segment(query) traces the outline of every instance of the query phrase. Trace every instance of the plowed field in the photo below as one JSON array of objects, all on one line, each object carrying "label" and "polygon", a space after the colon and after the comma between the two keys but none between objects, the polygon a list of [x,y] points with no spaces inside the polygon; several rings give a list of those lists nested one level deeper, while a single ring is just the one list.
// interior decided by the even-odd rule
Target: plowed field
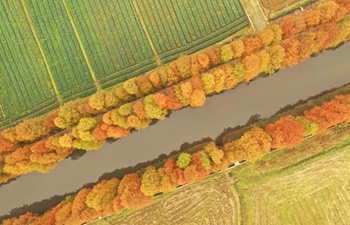
[{"label": "plowed field", "polygon": [[223,225],[233,225],[237,224],[236,207],[235,201],[228,185],[228,180],[224,177],[217,179],[198,183],[198,184],[189,186],[167,198],[153,204],[141,210],[131,214],[109,222],[110,224],[117,225],[141,225],[148,224],[171,225],[210,225],[214,224]]},{"label": "plowed field", "polygon": [[273,12],[274,12],[278,11],[282,9],[298,2],[302,0],[260,0],[260,1],[265,8]]}]

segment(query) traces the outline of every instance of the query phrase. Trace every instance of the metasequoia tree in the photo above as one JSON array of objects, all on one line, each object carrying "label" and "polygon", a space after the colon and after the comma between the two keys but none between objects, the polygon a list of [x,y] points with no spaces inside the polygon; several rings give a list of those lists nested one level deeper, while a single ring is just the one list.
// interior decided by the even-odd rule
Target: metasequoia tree
[{"label": "metasequoia tree", "polygon": [[191,161],[191,155],[188,153],[181,153],[178,158],[176,162],[176,163],[179,168],[183,169],[190,165]]},{"label": "metasequoia tree", "polygon": [[77,100],[73,101],[70,101],[66,103],[61,107],[60,107],[58,115],[54,120],[55,125],[60,128],[62,129],[69,128],[78,123],[80,119],[81,119],[83,115],[82,114],[77,108],[79,101]]},{"label": "metasequoia tree", "polygon": [[139,88],[136,83],[136,78],[132,78],[127,80],[123,83],[123,89],[129,94],[137,97],[141,97],[142,95],[142,94]]},{"label": "metasequoia tree", "polygon": [[107,129],[108,131],[108,124],[107,124],[103,122],[99,124],[95,127],[95,128],[93,132],[93,135],[95,139],[100,140],[104,140],[108,138]]},{"label": "metasequoia tree", "polygon": [[153,196],[145,196],[141,191],[141,180],[138,176],[137,174],[133,173],[132,174],[128,174],[123,177],[119,184],[118,189],[118,194],[120,199],[120,203],[124,208],[131,209],[139,209],[149,204],[153,198]]},{"label": "metasequoia tree", "polygon": [[224,155],[224,152],[216,146],[214,142],[211,142],[204,146],[204,152],[207,153],[215,165],[220,165],[222,161],[221,161]]},{"label": "metasequoia tree", "polygon": [[39,225],[40,219],[36,213],[27,212],[26,214],[19,216],[19,218],[13,218],[5,220],[2,223],[2,225],[25,225]]},{"label": "metasequoia tree", "polygon": [[137,118],[143,119],[145,119],[149,118],[145,110],[145,107],[143,102],[140,101],[136,102],[133,106],[133,110],[135,115],[139,117]]},{"label": "metasequoia tree", "polygon": [[281,64],[283,61],[285,57],[285,49],[280,45],[274,45],[276,46],[272,46],[269,50],[270,60],[270,69],[269,73],[271,74],[275,71],[281,68]]},{"label": "metasequoia tree", "polygon": [[192,85],[191,82],[187,81],[183,82],[181,82],[180,85],[181,92],[182,96],[187,100],[187,103],[193,91]]},{"label": "metasequoia tree", "polygon": [[233,72],[237,78],[237,83],[241,83],[243,81],[245,72],[244,67],[245,66],[241,63],[237,62],[238,63],[233,63],[232,68],[233,66]]},{"label": "metasequoia tree", "polygon": [[155,88],[155,89],[159,89],[162,88],[162,83],[160,77],[160,75],[158,71],[152,71],[149,76],[149,79],[152,84]]},{"label": "metasequoia tree", "polygon": [[107,129],[107,133],[108,137],[110,137],[116,139],[120,138],[124,136],[126,136],[130,133],[131,129],[132,128],[128,128],[126,129],[118,126],[110,125],[109,125]]},{"label": "metasequoia tree", "polygon": [[210,60],[208,56],[206,54],[202,53],[202,54],[195,55],[197,56],[197,60],[201,68],[200,72],[201,71],[202,72],[208,70],[210,67]]},{"label": "metasequoia tree", "polygon": [[118,108],[118,111],[121,116],[128,116],[132,114],[133,112],[133,104],[129,103],[125,103],[127,104],[124,104]]},{"label": "metasequoia tree", "polygon": [[214,93],[215,89],[215,82],[214,75],[211,73],[203,73],[201,77],[201,82],[202,80],[204,90],[207,95]]},{"label": "metasequoia tree", "polygon": [[272,42],[273,45],[280,43],[282,39],[283,32],[281,26],[278,24],[276,23],[269,26],[269,27],[274,33],[274,38]]},{"label": "metasequoia tree", "polygon": [[232,48],[230,44],[225,44],[227,45],[223,45],[221,49],[221,58],[222,62],[226,63],[226,62],[230,61],[234,58],[234,54]]},{"label": "metasequoia tree", "polygon": [[185,55],[184,56],[180,56],[175,62],[177,69],[182,79],[189,78],[191,75],[191,60],[189,56]]},{"label": "metasequoia tree", "polygon": [[36,140],[47,135],[49,133],[50,129],[46,126],[43,123],[43,122],[35,118],[31,119],[26,120],[19,124],[15,127],[16,131],[16,139],[19,141],[29,141],[31,142]]},{"label": "metasequoia tree", "polygon": [[[233,68],[231,64],[225,64],[219,67],[224,73],[224,79],[223,86],[223,90],[227,90],[235,87],[238,83],[238,79],[234,73],[234,72]],[[202,90],[202,87],[201,88]]]},{"label": "metasequoia tree", "polygon": [[113,123],[113,125],[115,125],[125,129],[128,129],[129,128],[127,123],[127,119],[126,116],[121,115],[119,112],[119,110],[112,110],[110,116],[111,120]]},{"label": "metasequoia tree", "polygon": [[157,171],[153,166],[150,166],[146,168],[146,170],[142,176],[141,192],[146,196],[152,196],[159,192],[160,190],[160,184],[161,178]]},{"label": "metasequoia tree", "polygon": [[117,178],[113,178],[109,180],[104,180],[100,181],[97,185],[96,184],[88,195],[87,194],[86,201],[86,205],[98,211],[99,211],[105,208],[113,199],[116,196],[118,187],[119,181]]},{"label": "metasequoia tree", "polygon": [[307,27],[311,28],[316,26],[319,25],[320,21],[320,11],[318,10],[309,9],[311,10],[307,10],[301,15],[303,16],[306,23]]},{"label": "metasequoia tree", "polygon": [[259,58],[260,65],[260,69],[258,69],[262,72],[267,73],[269,72],[270,61],[270,57],[269,53],[268,53],[264,50],[261,51],[257,54]]},{"label": "metasequoia tree", "polygon": [[73,202],[72,205],[71,210],[72,214],[70,219],[68,220],[73,220],[74,217],[74,222],[78,222],[81,223],[90,221],[94,218],[97,217],[97,213],[94,209],[89,207],[86,203],[87,196],[88,196],[92,189],[90,188],[82,188],[75,197]]},{"label": "metasequoia tree", "polygon": [[350,19],[348,18],[347,18],[337,23],[338,29],[338,34],[333,43],[333,47],[337,46],[338,45],[343,42],[347,41],[350,37]]},{"label": "metasequoia tree", "polygon": [[296,35],[297,34],[298,34],[306,29],[306,23],[303,17],[304,16],[294,15],[290,15],[283,19],[281,24],[281,28],[283,32],[283,40]]},{"label": "metasequoia tree", "polygon": [[304,61],[309,58],[312,57],[310,56],[319,50],[316,47],[316,33],[314,32],[308,32],[300,37],[299,40],[300,44],[300,48],[299,61]]},{"label": "metasequoia tree", "polygon": [[264,29],[258,33],[258,37],[261,39],[262,47],[266,47],[270,45],[274,39],[274,35],[275,35],[273,30],[268,27]]},{"label": "metasequoia tree", "polygon": [[231,49],[232,47],[233,54],[233,58],[240,58],[244,52],[244,43],[241,38],[237,38],[239,39],[236,39],[231,42],[230,43]]},{"label": "metasequoia tree", "polygon": [[295,118],[295,121],[299,122],[303,127],[305,131],[305,136],[312,135],[317,131],[319,127],[318,126],[317,124],[309,120],[302,116],[299,116]]},{"label": "metasequoia tree", "polygon": [[116,96],[121,100],[119,101],[127,102],[134,98],[133,95],[129,94],[123,87],[118,87],[114,92]]},{"label": "metasequoia tree", "polygon": [[90,97],[89,98],[89,104],[91,107],[100,111],[102,111],[106,109],[106,105],[105,101],[106,93],[108,93],[104,90],[100,90],[94,94]]},{"label": "metasequoia tree", "polygon": [[149,77],[144,75],[140,75],[136,77],[136,83],[143,95],[145,95],[149,94],[154,91],[154,89]]},{"label": "metasequoia tree", "polygon": [[166,108],[167,104],[166,101],[167,103],[167,96],[164,94],[160,92],[158,92],[154,94],[153,97],[154,102],[161,108],[164,109],[162,108]]},{"label": "metasequoia tree", "polygon": [[333,100],[328,102],[324,102],[321,106],[316,106],[310,110],[309,111],[305,111],[304,114],[305,118],[309,120],[318,124],[319,128],[316,133],[317,134],[324,132],[328,128],[342,122],[347,121],[349,120],[350,110],[347,106],[340,104]]},{"label": "metasequoia tree", "polygon": [[147,115],[148,116],[153,119],[157,119],[161,120],[164,119],[168,112],[167,109],[163,109],[156,104],[153,98],[153,95],[149,95],[145,97],[143,102],[145,107],[145,111]]},{"label": "metasequoia tree", "polygon": [[317,10],[318,10],[320,15],[320,19],[321,23],[325,23],[333,21],[332,20],[332,19],[337,11],[339,7],[339,5],[333,1],[329,1],[322,3],[317,6]]},{"label": "metasequoia tree", "polygon": [[319,28],[316,33],[317,34],[316,43],[317,48],[321,50],[321,49],[325,49],[331,46],[335,40],[339,32],[338,27],[336,23],[325,23],[327,24],[322,24]]},{"label": "metasequoia tree", "polygon": [[266,132],[270,135],[272,139],[271,146],[273,148],[282,149],[286,147],[291,147],[302,142],[304,137],[306,133],[302,124],[294,120],[294,117],[290,115],[287,116],[283,117],[282,116],[279,120],[272,124],[267,125],[265,129]]},{"label": "metasequoia tree", "polygon": [[184,170],[184,176],[186,183],[190,183],[195,181],[198,180],[199,176],[197,169],[196,171],[196,166],[194,165],[191,165],[187,166]]},{"label": "metasequoia tree", "polygon": [[261,158],[265,154],[270,151],[271,145],[271,138],[268,133],[266,133],[262,128],[254,127],[249,131],[244,134],[241,138],[235,141],[229,142],[225,144],[223,149],[226,156],[230,163],[233,163],[238,161],[245,160],[253,162]]},{"label": "metasequoia tree", "polygon": [[49,128],[53,129],[56,128],[57,128],[57,127],[54,122],[54,119],[58,116],[59,110],[54,111],[53,113],[51,113],[44,118],[43,120],[43,124]]},{"label": "metasequoia tree", "polygon": [[253,79],[259,75],[260,71],[260,61],[259,56],[255,54],[252,54],[244,58],[242,62],[244,67],[244,81],[247,82],[251,81]]},{"label": "metasequoia tree", "polygon": [[55,225],[65,225],[67,220],[68,220],[71,215],[72,202],[67,202],[69,203],[65,204],[56,212],[55,217]]},{"label": "metasequoia tree", "polygon": [[92,134],[94,130],[98,123],[96,119],[94,118],[82,118],[79,122],[77,126],[77,131],[80,139],[84,141],[94,141],[96,140],[93,134]]},{"label": "metasequoia tree", "polygon": [[1,132],[0,135],[0,155],[3,152],[11,152],[15,150],[16,148],[16,143],[10,141],[3,137],[3,132]]},{"label": "metasequoia tree", "polygon": [[243,39],[244,45],[244,50],[243,57],[245,57],[249,56],[254,53],[260,50],[262,46],[262,42],[260,38],[257,36],[249,38],[245,38]]},{"label": "metasequoia tree", "polygon": [[285,67],[294,65],[298,63],[299,62],[300,46],[301,45],[299,41],[294,39],[289,39],[282,42],[282,46],[285,50],[285,55],[286,53],[284,60],[281,65],[283,69]]},{"label": "metasequoia tree", "polygon": [[114,108],[120,106],[120,105],[122,102],[117,96],[115,92],[116,91],[109,91],[111,92],[106,92],[104,101],[105,103],[105,107],[108,109]]},{"label": "metasequoia tree", "polygon": [[215,66],[221,63],[221,46],[215,45],[217,46],[215,46],[208,50],[203,53],[206,54],[210,60],[210,64],[213,66]]},{"label": "metasequoia tree", "polygon": [[177,97],[176,94],[174,87],[170,87],[166,89],[166,93],[167,99],[166,104],[167,104],[166,108],[172,110],[177,110],[185,106],[184,105]]},{"label": "metasequoia tree", "polygon": [[203,106],[206,100],[206,96],[204,91],[201,89],[195,89],[192,93],[189,99],[189,103],[191,107],[196,108]]}]

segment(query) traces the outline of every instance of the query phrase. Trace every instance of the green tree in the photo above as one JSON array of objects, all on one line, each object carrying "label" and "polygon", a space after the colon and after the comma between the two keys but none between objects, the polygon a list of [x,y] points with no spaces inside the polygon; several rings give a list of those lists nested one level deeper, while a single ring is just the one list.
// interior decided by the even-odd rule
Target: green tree
[{"label": "green tree", "polygon": [[191,155],[188,153],[181,153],[179,156],[177,161],[176,162],[177,166],[182,169],[183,169],[190,165],[191,159]]}]

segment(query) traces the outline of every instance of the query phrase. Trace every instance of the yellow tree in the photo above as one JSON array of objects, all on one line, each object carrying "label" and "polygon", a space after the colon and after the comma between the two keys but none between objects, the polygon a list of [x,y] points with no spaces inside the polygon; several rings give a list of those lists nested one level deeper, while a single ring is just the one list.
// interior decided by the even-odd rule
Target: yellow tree
[{"label": "yellow tree", "polygon": [[247,82],[251,81],[253,79],[258,76],[261,71],[260,70],[260,61],[259,56],[255,54],[251,54],[251,55],[245,57],[242,62],[244,67],[244,81]]},{"label": "yellow tree", "polygon": [[113,178],[109,180],[104,180],[100,181],[97,185],[95,185],[91,191],[87,196],[85,201],[87,205],[88,206],[98,211],[102,210],[102,209],[110,203],[116,195],[117,193],[118,186],[120,181],[116,178]]},{"label": "yellow tree", "polygon": [[235,141],[229,142],[225,144],[223,149],[225,154],[230,162],[233,163],[238,161],[245,160],[252,162],[254,162],[259,159],[268,152],[270,151],[271,145],[271,138],[268,133],[267,133],[262,129],[258,127],[254,127],[243,135],[241,138]]},{"label": "yellow tree", "polygon": [[141,192],[146,196],[152,196],[160,191],[160,184],[161,178],[157,171],[153,166],[150,166],[146,168],[146,170],[142,176]]}]

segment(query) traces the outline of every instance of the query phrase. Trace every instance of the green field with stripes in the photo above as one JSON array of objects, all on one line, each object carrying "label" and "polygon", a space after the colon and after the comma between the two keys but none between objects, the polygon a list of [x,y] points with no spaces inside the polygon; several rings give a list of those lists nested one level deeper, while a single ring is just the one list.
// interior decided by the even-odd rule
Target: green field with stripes
[{"label": "green field with stripes", "polygon": [[0,39],[0,130],[13,125],[26,118],[40,115],[57,107],[62,103],[80,97],[88,96],[100,88],[107,88],[175,59],[184,54],[190,54],[222,40],[248,25],[242,6],[238,0],[179,0],[175,1],[153,0],[39,0],[9,0],[0,2]]}]

